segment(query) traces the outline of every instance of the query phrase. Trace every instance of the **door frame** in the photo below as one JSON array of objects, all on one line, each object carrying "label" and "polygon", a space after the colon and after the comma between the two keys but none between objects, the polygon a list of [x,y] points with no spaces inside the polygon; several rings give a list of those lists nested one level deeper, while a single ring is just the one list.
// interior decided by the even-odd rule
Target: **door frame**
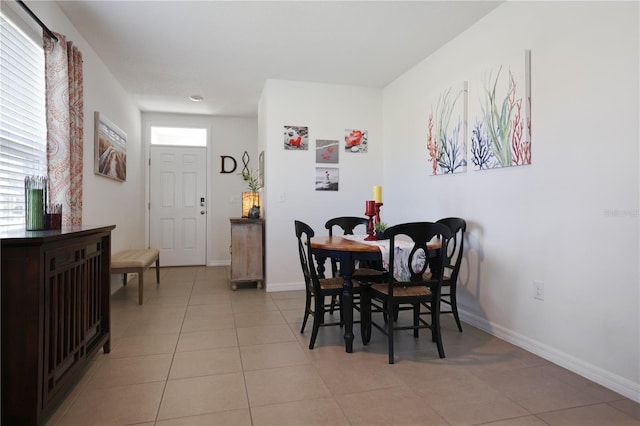
[{"label": "door frame", "polygon": [[[141,112],[142,142],[142,154],[144,159],[145,175],[145,187],[144,191],[145,201],[145,244],[148,249],[150,245],[150,148],[150,127],[173,127],[196,128],[205,128],[207,132],[206,161],[206,183],[207,211],[205,223],[205,230],[206,234],[205,243],[205,266],[209,266],[211,262],[209,258],[209,253],[211,253],[211,243],[213,238],[210,234],[213,228],[212,223],[212,209],[213,205],[212,200],[211,170],[212,164],[211,158],[212,146],[212,123],[209,117],[194,115],[188,115],[164,113],[151,113]],[[164,145],[168,148],[172,145]]]}]

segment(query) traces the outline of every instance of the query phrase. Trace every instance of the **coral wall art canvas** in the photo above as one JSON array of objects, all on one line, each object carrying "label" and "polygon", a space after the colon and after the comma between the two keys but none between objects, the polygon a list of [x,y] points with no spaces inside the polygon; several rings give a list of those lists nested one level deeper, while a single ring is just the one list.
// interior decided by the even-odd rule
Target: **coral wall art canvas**
[{"label": "coral wall art canvas", "polygon": [[473,168],[479,170],[531,164],[531,101],[530,78],[530,50],[525,50],[524,55],[520,54],[480,73],[478,77],[469,87],[470,130],[471,153]]},{"label": "coral wall art canvas", "polygon": [[308,127],[300,126],[296,126],[284,125],[284,146],[285,150],[308,150],[309,143],[308,140]]},{"label": "coral wall art canvas", "polygon": [[450,87],[440,92],[431,103],[427,123],[427,137],[426,139],[430,174],[435,175],[466,172],[467,164],[466,123],[467,105],[467,82],[460,84],[462,85]]},{"label": "coral wall art canvas", "polygon": [[345,152],[360,153],[366,153],[368,150],[368,130],[347,129],[345,132]]},{"label": "coral wall art canvas", "polygon": [[315,187],[316,191],[338,191],[339,183],[339,168],[333,168],[317,167],[315,175]]},{"label": "coral wall art canvas", "polygon": [[127,136],[123,131],[105,117],[98,112],[94,112],[95,131],[94,142],[94,173],[109,178],[120,181],[126,181],[126,168],[127,156],[126,152]]},{"label": "coral wall art canvas", "polygon": [[316,163],[338,163],[339,155],[339,140],[316,140]]}]

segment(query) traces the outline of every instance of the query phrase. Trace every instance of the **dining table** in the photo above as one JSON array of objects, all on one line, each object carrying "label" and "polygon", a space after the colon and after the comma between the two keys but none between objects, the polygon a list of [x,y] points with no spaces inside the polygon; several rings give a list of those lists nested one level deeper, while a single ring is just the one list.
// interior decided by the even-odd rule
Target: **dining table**
[{"label": "dining table", "polygon": [[[383,266],[387,267],[389,244],[390,240],[365,240],[366,235],[346,235],[342,236],[316,236],[311,238],[310,246],[316,259],[318,277],[324,278],[326,258],[333,258],[339,260],[341,277],[343,278],[342,311],[344,326],[344,332],[345,348],[347,353],[352,353],[354,337],[353,330],[353,284],[351,278],[358,261],[382,261]],[[396,254],[404,252],[409,254],[413,244],[398,238],[394,240],[394,248],[396,255],[396,262],[394,262],[394,270],[403,270],[401,263],[404,256]],[[430,261],[436,257],[431,254],[440,248],[440,240],[435,240],[427,245],[430,253],[428,254]],[[403,278],[395,276],[395,280]]]}]

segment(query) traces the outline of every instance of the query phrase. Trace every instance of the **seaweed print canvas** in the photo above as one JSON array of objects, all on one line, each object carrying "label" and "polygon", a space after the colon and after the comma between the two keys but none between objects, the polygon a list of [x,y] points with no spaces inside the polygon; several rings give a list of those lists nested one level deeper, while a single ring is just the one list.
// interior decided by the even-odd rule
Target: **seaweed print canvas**
[{"label": "seaweed print canvas", "polygon": [[472,163],[475,170],[479,170],[531,164],[531,112],[530,73],[530,51],[526,50],[524,57],[520,55],[493,68],[482,73],[475,85],[470,87],[471,135],[470,133]]},{"label": "seaweed print canvas", "polygon": [[467,167],[466,120],[466,82],[458,88],[450,87],[439,94],[435,103],[431,105],[431,110],[428,117],[427,147],[431,174],[436,175],[465,172]]}]

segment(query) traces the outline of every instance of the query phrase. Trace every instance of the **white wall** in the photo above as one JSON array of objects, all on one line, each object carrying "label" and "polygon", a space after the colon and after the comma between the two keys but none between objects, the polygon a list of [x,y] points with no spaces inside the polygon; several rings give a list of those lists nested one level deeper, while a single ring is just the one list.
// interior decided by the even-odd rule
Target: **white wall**
[{"label": "white wall", "polygon": [[[248,167],[257,173],[259,167],[258,136],[257,118],[212,117],[212,147],[211,151],[212,171],[211,175],[213,208],[210,212],[211,229],[208,256],[210,265],[230,265],[230,224],[229,217],[241,217],[242,212],[241,201],[241,193],[249,190],[247,184],[238,173],[242,172],[243,166],[242,155],[246,151],[250,158]],[[221,173],[221,159],[223,155],[232,157],[236,160],[238,168],[234,173],[227,174]]]},{"label": "white wall", "polygon": [[[639,57],[638,2],[507,2],[384,89],[385,210],[391,222],[459,216],[468,220],[469,231],[458,296],[464,319],[636,400],[640,397],[640,325],[638,200],[639,196]],[[444,176],[429,176],[425,144],[428,95],[471,77],[486,64],[523,49],[532,50],[532,165],[528,166]],[[544,301],[533,300],[533,280],[544,280]]]},{"label": "white wall", "polygon": [[[297,219],[306,222],[319,234],[325,234],[324,222],[331,217],[347,215],[364,215],[365,200],[372,199],[372,186],[382,183],[382,119],[381,90],[359,87],[285,81],[270,80],[266,83],[260,102],[259,146],[263,146],[265,151],[265,188],[263,193],[266,223],[266,286],[268,291],[304,288],[297,252],[293,221]],[[315,191],[316,139],[339,140],[341,149],[337,166],[340,176],[339,191]],[[309,151],[284,150],[284,125],[309,126]],[[367,129],[369,141],[368,154],[344,153],[344,129]],[[327,163],[318,166],[334,166]]]},{"label": "white wall", "polygon": [[[117,225],[112,234],[112,253],[128,248],[144,247],[144,168],[141,139],[140,112],[129,96],[108,70],[101,60],[68,20],[58,7],[55,2],[29,2],[29,7],[51,30],[64,35],[79,48],[83,56],[84,86],[84,140],[83,151],[84,159],[83,182],[83,225]],[[94,174],[94,111],[99,111],[127,134],[127,178],[125,182],[120,182],[99,176]],[[2,1],[2,8],[9,7],[40,35],[42,32],[35,22],[15,3]],[[112,280],[112,290],[121,284],[121,277],[113,275]]]},{"label": "white wall", "polygon": [[[244,165],[242,158],[245,151],[249,154],[248,167],[258,171],[258,158],[257,145],[258,135],[256,118],[226,117],[217,117],[205,115],[193,115],[146,112],[142,114],[143,140],[145,147],[145,158],[149,158],[149,137],[148,130],[150,126],[183,127],[191,127],[206,128],[208,133],[208,157],[207,166],[209,179],[207,187],[207,230],[207,265],[230,265],[230,226],[229,217],[241,217],[241,193],[248,190],[247,185],[240,175]],[[234,157],[238,168],[232,173],[222,173],[221,156]],[[225,171],[231,171],[233,163],[227,160]],[[148,185],[145,192],[148,202]],[[146,237],[147,242],[149,237],[147,229]]]}]

